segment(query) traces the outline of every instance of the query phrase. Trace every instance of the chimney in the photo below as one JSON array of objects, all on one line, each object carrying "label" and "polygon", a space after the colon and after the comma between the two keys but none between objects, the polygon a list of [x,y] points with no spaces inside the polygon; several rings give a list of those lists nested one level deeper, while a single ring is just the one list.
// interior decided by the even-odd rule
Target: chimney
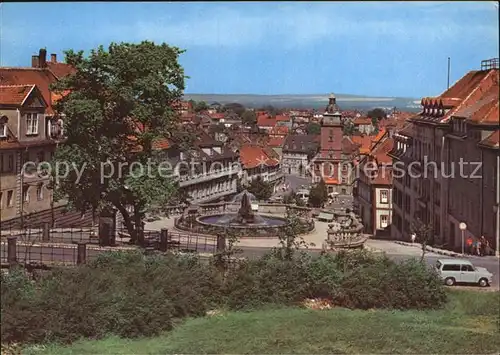
[{"label": "chimney", "polygon": [[47,52],[45,48],[44,50],[43,48],[39,50],[39,67],[41,68],[45,68],[46,66],[46,56]]},{"label": "chimney", "polygon": [[33,55],[32,58],[32,67],[34,68],[38,68],[39,66],[39,57],[37,55]]},{"label": "chimney", "polygon": [[57,63],[57,54],[53,53],[51,55],[51,63]]}]

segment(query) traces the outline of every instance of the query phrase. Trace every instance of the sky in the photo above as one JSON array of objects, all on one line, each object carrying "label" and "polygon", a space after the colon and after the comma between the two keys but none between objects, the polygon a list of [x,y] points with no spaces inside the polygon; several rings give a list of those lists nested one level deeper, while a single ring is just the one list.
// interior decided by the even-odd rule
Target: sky
[{"label": "sky", "polygon": [[0,65],[5,66],[31,66],[31,57],[43,47],[63,58],[63,51],[69,49],[86,51],[113,42],[138,42],[146,40],[173,45],[186,50],[179,60],[189,78],[186,82],[186,93],[215,94],[325,94],[330,93],[415,98],[437,95],[447,88],[447,58],[451,56],[451,83],[455,82],[468,71],[478,69],[482,60],[499,56],[498,3],[492,1],[476,2],[178,2],[151,3],[143,2],[0,3]]}]

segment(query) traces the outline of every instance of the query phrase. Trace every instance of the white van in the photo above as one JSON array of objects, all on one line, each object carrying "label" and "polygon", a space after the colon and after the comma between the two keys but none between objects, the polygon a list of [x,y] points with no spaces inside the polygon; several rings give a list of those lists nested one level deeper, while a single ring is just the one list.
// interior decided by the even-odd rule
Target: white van
[{"label": "white van", "polygon": [[439,259],[436,263],[435,268],[446,285],[451,286],[455,285],[457,283],[478,284],[479,286],[484,287],[491,285],[493,274],[486,269],[481,267],[475,267],[469,260],[463,259]]},{"label": "white van", "polygon": [[296,192],[297,197],[301,199],[303,202],[307,203],[309,198],[309,190],[305,189],[301,189]]}]

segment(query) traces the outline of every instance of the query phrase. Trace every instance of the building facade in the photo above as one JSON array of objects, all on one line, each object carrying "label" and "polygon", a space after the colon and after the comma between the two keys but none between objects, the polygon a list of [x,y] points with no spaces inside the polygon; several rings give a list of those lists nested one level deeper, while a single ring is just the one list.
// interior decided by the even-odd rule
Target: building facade
[{"label": "building facade", "polygon": [[239,152],[241,165],[243,170],[242,179],[242,184],[247,185],[259,177],[264,181],[272,184],[274,191],[276,192],[279,184],[283,183],[284,179],[283,173],[281,170],[281,163],[276,154],[272,149],[268,149],[255,145],[245,145],[241,147]]},{"label": "building facade", "polygon": [[394,179],[394,189],[393,200],[394,204],[392,234],[393,239],[410,240],[412,225],[424,223],[432,228],[433,243],[455,250],[462,250],[462,233],[458,226],[464,222],[467,226],[463,238],[471,237],[477,239],[484,235],[493,248],[497,248],[499,231],[498,218],[498,165],[493,157],[499,151],[495,144],[495,136],[500,127],[498,121],[499,81],[498,69],[490,65],[468,73],[439,97],[425,98],[421,100],[422,112],[410,119],[411,124],[396,136],[396,143],[391,155],[404,169],[406,176]]},{"label": "building facade", "polygon": [[283,145],[282,164],[283,173],[301,176],[305,177],[310,175],[309,166],[312,160],[318,152],[319,148],[319,136],[315,135],[291,135],[287,136]]},{"label": "building facade", "polygon": [[58,63],[56,55],[52,53],[50,63],[46,59],[46,51],[42,48],[38,55],[32,56],[32,67],[26,68],[0,68],[0,75],[2,82],[0,90],[0,217],[2,221],[23,217],[29,214],[46,210],[64,204],[64,200],[54,204],[53,197],[53,192],[49,187],[50,181],[48,176],[42,170],[42,163],[50,161],[57,146],[63,139],[63,120],[54,118],[54,111],[52,106],[58,97],[50,89],[51,84],[74,71],[71,67],[63,63]]},{"label": "building facade", "polygon": [[389,131],[360,162],[358,168],[357,188],[354,195],[364,227],[364,232],[372,235],[376,237],[385,237],[390,236],[392,217],[392,160],[387,153],[392,150],[394,141]]}]

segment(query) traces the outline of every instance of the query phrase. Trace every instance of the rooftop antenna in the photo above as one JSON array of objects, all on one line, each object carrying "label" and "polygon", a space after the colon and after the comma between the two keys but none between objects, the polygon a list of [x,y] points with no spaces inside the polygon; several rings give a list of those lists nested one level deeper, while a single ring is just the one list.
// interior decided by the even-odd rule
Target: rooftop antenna
[{"label": "rooftop antenna", "polygon": [[449,89],[450,85],[450,57],[448,57],[448,62],[447,77],[447,89]]}]

